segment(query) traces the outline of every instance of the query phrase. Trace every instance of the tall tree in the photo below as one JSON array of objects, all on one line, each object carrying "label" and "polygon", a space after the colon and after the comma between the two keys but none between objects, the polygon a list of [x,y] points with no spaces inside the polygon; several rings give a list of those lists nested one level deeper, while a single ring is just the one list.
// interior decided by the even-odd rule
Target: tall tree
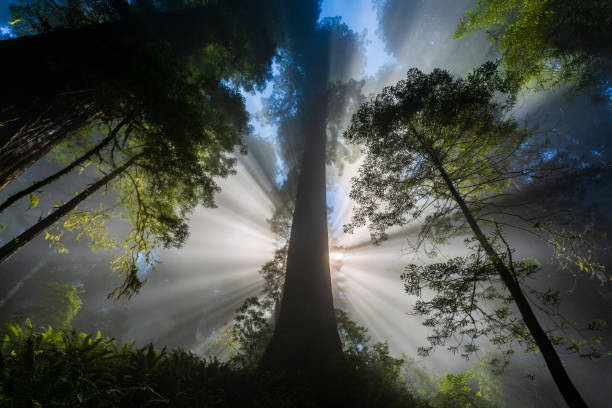
[{"label": "tall tree", "polygon": [[[282,56],[281,74],[275,83],[276,91],[268,102],[269,115],[277,118],[283,137],[283,151],[288,162],[292,164],[292,158],[297,156],[299,172],[296,197],[288,249],[285,280],[280,308],[273,335],[260,363],[262,369],[320,368],[341,355],[341,346],[334,313],[329,264],[326,194],[326,159],[328,120],[327,100],[338,93],[338,88],[330,87],[328,83],[351,77],[352,57],[359,56],[360,46],[357,36],[336,18],[324,20],[293,34],[289,41],[290,47]],[[331,53],[332,46],[336,53]]]},{"label": "tall tree", "polygon": [[500,101],[497,93],[508,94],[513,88],[511,80],[500,75],[495,64],[487,63],[476,70],[465,79],[455,79],[448,72],[437,69],[427,75],[414,68],[409,71],[406,79],[394,86],[385,88],[375,99],[363,105],[354,116],[344,137],[364,145],[366,158],[350,194],[357,204],[353,220],[347,230],[369,222],[374,238],[385,238],[385,230],[394,225],[404,225],[416,219],[424,219],[423,235],[435,238],[436,234],[469,230],[481,247],[512,296],[530,333],[541,352],[553,378],[564,398],[571,407],[586,407],[584,401],[568,375],[552,343],[539,323],[510,266],[505,262],[503,254],[488,237],[480,225],[487,221],[479,218],[480,211],[507,189],[509,179],[524,173],[520,170],[514,174],[509,168],[509,159],[526,137],[526,132],[518,130],[515,120],[505,117],[512,100]]},{"label": "tall tree", "polygon": [[[154,11],[128,14],[124,17],[97,24],[68,23],[60,19],[57,27],[40,34],[0,41],[0,52],[9,63],[2,78],[3,91],[0,102],[0,190],[68,136],[77,131],[94,118],[101,117],[107,120],[121,118],[127,106],[149,115],[151,121],[158,120],[153,109],[159,100],[166,100],[166,105],[172,105],[178,97],[162,86],[164,75],[172,75],[165,60],[174,59],[192,71],[202,67],[215,67],[217,73],[206,80],[210,82],[221,78],[248,89],[261,84],[269,74],[269,61],[274,53],[278,36],[272,31],[279,28],[274,0],[258,2],[231,0],[204,6],[162,12]],[[73,28],[60,29],[62,22]],[[29,20],[30,27],[38,26]],[[33,16],[26,13],[24,20]]]}]

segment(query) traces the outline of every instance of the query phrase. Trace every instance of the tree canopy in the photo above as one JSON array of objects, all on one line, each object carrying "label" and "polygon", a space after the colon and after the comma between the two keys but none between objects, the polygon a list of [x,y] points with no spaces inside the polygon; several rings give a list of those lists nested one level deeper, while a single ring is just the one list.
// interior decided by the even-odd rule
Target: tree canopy
[{"label": "tree canopy", "polygon": [[510,1],[490,0],[479,0],[475,8],[466,12],[455,33],[455,38],[461,38],[472,33],[484,30],[495,47],[502,52],[504,65],[518,83],[535,85],[537,89],[562,86],[568,83],[578,87],[597,83],[611,65],[612,21],[612,5],[609,1],[589,0],[574,1],[570,0],[514,0]]},{"label": "tree canopy", "polygon": [[438,171],[438,166],[443,166],[466,201],[473,211],[483,207],[508,186],[508,162],[506,158],[527,136],[526,131],[518,129],[516,121],[506,115],[512,103],[511,82],[498,71],[495,63],[487,63],[476,70],[465,79],[457,79],[444,70],[437,69],[428,75],[414,68],[407,72],[407,78],[394,86],[385,88],[380,94],[360,107],[344,135],[349,140],[361,144],[366,155],[365,160],[353,185],[350,196],[357,204],[352,223],[345,227],[345,231],[352,231],[354,227],[368,222],[374,241],[385,239],[386,230],[393,225],[404,225],[418,219],[425,221],[423,231],[424,237],[433,239],[446,238],[453,227],[448,223],[457,207]]}]

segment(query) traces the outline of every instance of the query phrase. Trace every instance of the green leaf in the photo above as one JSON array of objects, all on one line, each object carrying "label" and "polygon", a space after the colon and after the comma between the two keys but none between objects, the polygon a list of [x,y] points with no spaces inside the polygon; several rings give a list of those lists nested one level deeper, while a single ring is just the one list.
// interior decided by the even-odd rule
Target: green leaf
[{"label": "green leaf", "polygon": [[595,331],[604,329],[607,325],[607,322],[601,319],[595,319],[588,322],[588,328],[589,330],[593,330]]},{"label": "green leaf", "polygon": [[38,205],[39,201],[39,198],[35,195],[32,193],[30,193],[28,197],[29,200],[31,204],[32,208],[34,208]]}]

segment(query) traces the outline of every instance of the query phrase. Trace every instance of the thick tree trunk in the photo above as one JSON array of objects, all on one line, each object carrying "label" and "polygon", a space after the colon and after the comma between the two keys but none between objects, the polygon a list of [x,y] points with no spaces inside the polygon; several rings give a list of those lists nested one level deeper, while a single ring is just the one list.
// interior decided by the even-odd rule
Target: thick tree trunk
[{"label": "thick tree trunk", "polygon": [[550,340],[538,321],[517,280],[483,233],[468,207],[436,155],[432,153],[432,158],[454,200],[459,206],[466,220],[488,257],[495,267],[514,300],[526,325],[539,349],[556,384],[569,407],[576,408],[586,408],[587,405],[571,380],[560,358]]},{"label": "thick tree trunk", "polygon": [[[130,18],[119,22],[107,23],[0,41],[0,54],[5,62],[0,80],[0,179],[0,190],[64,139],[80,129],[99,113],[100,107],[95,104],[96,96],[107,90],[98,88],[105,83],[122,88],[128,68],[134,78],[138,77],[138,67],[127,67],[147,44],[169,44],[174,57],[181,59],[188,57],[209,44],[215,43],[237,54],[247,54],[258,62],[272,56],[274,48],[271,37],[258,17],[265,12],[258,9],[255,2],[244,0],[230,0],[215,4],[179,11]],[[117,93],[128,90],[116,89]]]},{"label": "thick tree trunk", "polygon": [[125,162],[125,163],[91,185],[72,199],[59,207],[49,215],[27,230],[0,248],[0,264],[14,253],[26,245],[33,239],[56,222],[65,216],[82,202],[98,190],[107,184],[122,173],[134,163],[140,157],[137,155]]},{"label": "thick tree trunk", "polygon": [[[266,370],[293,369],[314,369],[328,366],[329,361],[341,355],[341,345],[334,310],[330,275],[327,226],[325,163],[326,156],[326,116],[324,108],[318,107],[314,113],[308,116],[310,120],[305,145],[297,190],[296,202],[289,244],[285,282],[279,316],[272,339],[260,363],[260,368]],[[323,96],[319,101],[320,105],[325,105],[325,100]]]}]

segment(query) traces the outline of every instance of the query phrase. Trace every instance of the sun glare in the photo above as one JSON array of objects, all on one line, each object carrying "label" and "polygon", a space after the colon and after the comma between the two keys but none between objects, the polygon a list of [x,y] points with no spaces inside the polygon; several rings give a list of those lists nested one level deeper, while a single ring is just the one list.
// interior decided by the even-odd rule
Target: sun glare
[{"label": "sun glare", "polygon": [[339,261],[344,259],[344,254],[340,252],[336,252],[332,251],[330,253],[330,259],[334,260]]}]

